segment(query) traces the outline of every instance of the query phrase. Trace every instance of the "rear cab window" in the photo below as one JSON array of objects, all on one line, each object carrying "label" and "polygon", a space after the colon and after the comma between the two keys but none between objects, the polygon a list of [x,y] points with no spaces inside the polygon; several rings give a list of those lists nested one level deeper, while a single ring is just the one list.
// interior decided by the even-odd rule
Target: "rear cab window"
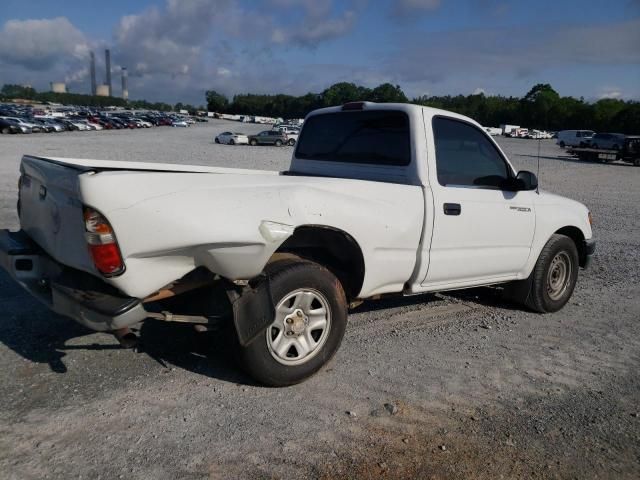
[{"label": "rear cab window", "polygon": [[409,118],[405,112],[392,110],[366,110],[328,113],[315,115],[307,119],[297,144],[295,156],[300,159],[377,165],[408,166],[411,161],[411,150]]}]

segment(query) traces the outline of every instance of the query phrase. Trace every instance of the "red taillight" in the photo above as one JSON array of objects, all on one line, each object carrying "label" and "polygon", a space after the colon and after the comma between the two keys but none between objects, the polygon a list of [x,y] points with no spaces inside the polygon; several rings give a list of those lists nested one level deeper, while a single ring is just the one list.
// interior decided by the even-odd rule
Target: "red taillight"
[{"label": "red taillight", "polygon": [[97,269],[105,276],[114,276],[120,274],[124,271],[124,265],[112,227],[103,215],[91,208],[85,207],[84,211],[85,229],[85,237],[89,247],[90,254]]}]

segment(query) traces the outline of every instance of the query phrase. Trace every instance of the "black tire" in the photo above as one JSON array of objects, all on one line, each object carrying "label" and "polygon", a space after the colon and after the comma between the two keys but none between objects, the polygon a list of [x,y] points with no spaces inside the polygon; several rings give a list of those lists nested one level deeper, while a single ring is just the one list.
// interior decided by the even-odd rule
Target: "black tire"
[{"label": "black tire", "polygon": [[633,165],[639,167],[640,167],[640,158],[637,158],[633,160]]},{"label": "black tire", "polygon": [[583,148],[587,145],[583,142],[580,142],[579,144],[579,148]]},{"label": "black tire", "polygon": [[[524,305],[534,311],[540,313],[547,313],[559,311],[569,300],[574,290],[577,281],[579,264],[578,252],[574,241],[565,235],[553,234],[542,250],[531,274],[525,281],[513,282],[507,286],[509,298]],[[558,271],[556,259],[569,266],[564,280],[557,282],[558,284],[555,289],[552,280]],[[555,271],[550,270],[555,264]]]},{"label": "black tire", "polygon": [[615,144],[614,144],[612,148],[617,151],[620,149],[619,145]]},{"label": "black tire", "polygon": [[561,148],[565,148],[566,145],[564,141],[560,141],[559,145]]},{"label": "black tire", "polygon": [[232,138],[229,142],[229,145],[233,145],[231,146],[235,145],[235,142]]},{"label": "black tire", "polygon": [[[304,260],[282,260],[269,265],[265,270],[270,280],[270,288],[275,307],[284,302],[290,297],[300,290],[304,290],[320,294],[326,307],[328,321],[326,329],[317,340],[319,345],[307,355],[309,360],[292,360],[299,363],[292,365],[283,364],[283,360],[277,360],[278,354],[270,346],[280,336],[279,325],[284,327],[281,331],[284,336],[286,327],[285,323],[286,316],[270,326],[246,347],[240,347],[240,359],[246,372],[259,382],[268,386],[279,387],[291,385],[301,382],[321,369],[333,356],[340,346],[347,325],[347,303],[344,291],[339,281],[329,270],[318,264]],[[295,345],[287,348],[284,355],[288,357],[293,348],[294,356],[298,354]],[[308,324],[309,318],[305,316],[303,327]],[[269,339],[268,335],[276,334],[275,338]]]},{"label": "black tire", "polygon": [[278,140],[275,141],[275,146],[280,147],[284,144],[283,143],[282,141],[278,139]]},{"label": "black tire", "polygon": [[8,134],[10,133],[10,129],[7,127],[6,127],[2,129],[2,134]]},{"label": "black tire", "polygon": [[216,137],[215,139],[215,143],[218,144],[220,144],[220,140]]},{"label": "black tire", "polygon": [[293,138],[288,140],[288,145],[290,146],[294,146],[296,142],[297,141]]},{"label": "black tire", "polygon": [[249,143],[250,143],[251,146],[256,146],[258,144],[257,140],[253,139],[251,139]]},{"label": "black tire", "polygon": [[593,149],[599,149],[599,147],[597,143],[594,143],[592,146]]}]

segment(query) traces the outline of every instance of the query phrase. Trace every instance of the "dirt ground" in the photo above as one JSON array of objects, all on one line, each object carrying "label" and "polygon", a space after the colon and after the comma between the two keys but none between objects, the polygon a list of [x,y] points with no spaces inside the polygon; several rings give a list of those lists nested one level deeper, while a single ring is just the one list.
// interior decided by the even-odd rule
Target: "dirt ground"
[{"label": "dirt ground", "polygon": [[[561,312],[540,316],[501,301],[497,290],[488,288],[365,303],[353,311],[343,344],[332,364],[303,384],[281,390],[256,386],[233,363],[228,339],[223,333],[198,333],[185,326],[148,322],[141,328],[141,351],[122,350],[109,334],[90,332],[72,321],[52,314],[0,272],[0,477],[4,479],[80,478],[169,479],[306,478],[335,479],[423,478],[428,479],[513,479],[517,478],[640,479],[640,270],[640,168],[619,164],[580,163],[567,156],[550,141],[541,142],[541,188],[585,202],[594,214],[598,250],[591,268],[581,271],[574,297]],[[214,134],[227,129],[256,132],[262,127],[216,121],[186,129],[158,128],[144,131],[102,132],[0,136],[0,228],[17,228],[15,206],[19,160],[22,153],[62,156],[206,164],[247,168],[286,169],[292,148],[223,146],[211,143]],[[537,140],[498,140],[517,167],[536,171]]]}]

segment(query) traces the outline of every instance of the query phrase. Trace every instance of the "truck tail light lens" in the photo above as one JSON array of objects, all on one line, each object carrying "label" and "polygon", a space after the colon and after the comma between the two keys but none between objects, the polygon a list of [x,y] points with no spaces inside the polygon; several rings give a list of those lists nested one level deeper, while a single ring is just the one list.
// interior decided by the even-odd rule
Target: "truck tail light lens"
[{"label": "truck tail light lens", "polygon": [[85,232],[85,236],[93,262],[97,269],[105,276],[109,277],[118,275],[124,272],[125,267],[123,262],[115,235],[111,226],[104,216],[97,211],[88,207],[84,207]]}]

